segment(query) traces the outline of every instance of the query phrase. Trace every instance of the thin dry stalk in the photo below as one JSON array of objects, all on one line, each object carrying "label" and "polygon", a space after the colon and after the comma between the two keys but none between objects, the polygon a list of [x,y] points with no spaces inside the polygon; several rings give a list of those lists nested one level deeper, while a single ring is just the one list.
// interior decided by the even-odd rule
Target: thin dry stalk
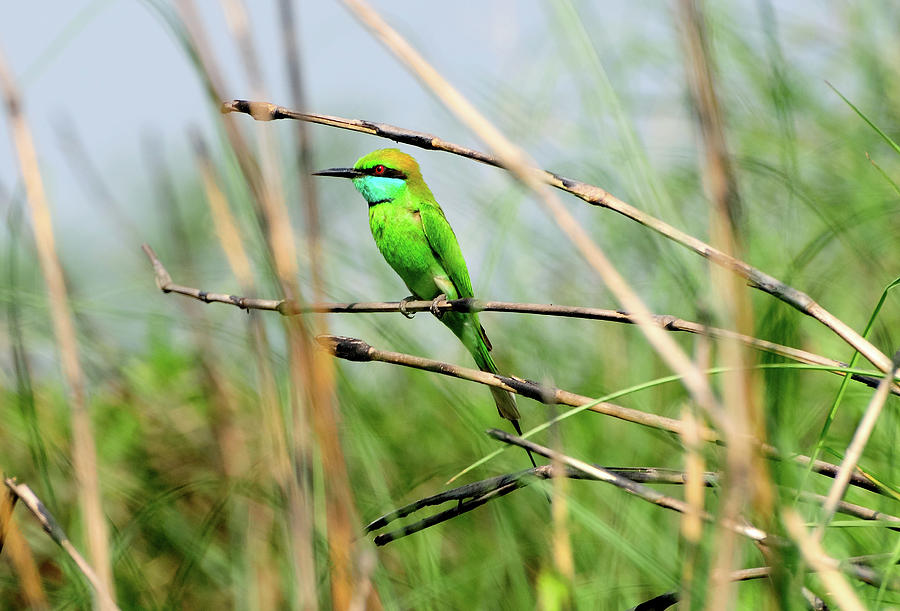
[{"label": "thin dry stalk", "polygon": [[[316,338],[323,349],[335,357],[358,362],[379,361],[424,370],[500,388],[549,405],[559,404],[577,407],[592,404],[587,410],[656,429],[682,435],[682,421],[625,407],[609,402],[597,402],[592,398],[516,377],[509,377],[407,354],[377,349],[359,339],[329,335],[321,335]],[[719,439],[711,429],[702,426],[697,430],[705,442],[715,442]]]},{"label": "thin dry stalk", "polygon": [[[313,300],[318,302],[323,296],[321,270],[322,253],[320,235],[319,209],[316,184],[311,174],[312,141],[305,122],[298,122],[296,132],[296,166],[299,176],[305,219],[305,234],[310,264]],[[292,100],[297,107],[306,107],[301,66],[300,46],[297,39],[293,0],[278,0],[285,64]],[[320,317],[315,317],[315,328],[324,329],[325,321]]]},{"label": "thin dry stalk", "polygon": [[[495,387],[527,397],[545,404],[561,404],[576,407],[590,405],[586,410],[682,436],[684,435],[683,421],[624,407],[610,402],[598,402],[592,398],[520,378],[493,374],[413,355],[377,349],[359,339],[329,335],[323,335],[316,338],[322,348],[335,357],[358,362],[378,361],[432,372]],[[812,461],[810,457],[803,455],[794,455],[789,459],[800,465],[810,468],[815,472],[833,478],[837,475],[838,466],[821,460]],[[887,496],[892,496],[879,485],[862,474],[854,472],[851,476],[852,485]],[[701,424],[696,431],[705,442],[722,443],[715,432]],[[783,460],[777,449],[769,445],[761,445],[761,451],[772,460]]]},{"label": "thin dry stalk", "polygon": [[[190,326],[194,344],[198,347],[198,365],[203,375],[205,388],[213,397],[211,417],[212,425],[220,452],[220,462],[223,474],[228,480],[237,477],[250,465],[245,450],[247,445],[242,428],[234,422],[239,412],[233,398],[235,394],[228,375],[223,373],[216,359],[217,351],[213,349],[212,339],[206,326],[201,324],[198,308],[184,308],[185,315],[192,322]],[[153,169],[151,180],[158,190],[159,207],[164,209],[168,206],[171,230],[176,238],[186,267],[192,269],[195,254],[192,242],[186,238],[190,232],[184,221],[170,172],[163,161],[165,157],[158,141],[148,140],[145,144],[145,151],[148,161],[147,166]]]},{"label": "thin dry stalk", "polygon": [[262,79],[263,71],[251,34],[249,19],[245,4],[242,0],[220,0],[220,4],[232,35],[236,42],[239,50],[238,55],[243,65],[244,71],[254,95],[265,95],[265,87]]},{"label": "thin dry stalk", "polygon": [[825,553],[816,537],[811,535],[807,532],[802,519],[796,511],[788,510],[783,516],[786,529],[789,535],[794,539],[807,563],[818,573],[823,582],[842,609],[850,611],[864,611],[865,607],[839,570],[839,563]]},{"label": "thin dry stalk", "polygon": [[[337,431],[337,411],[333,399],[333,364],[312,349],[312,343],[302,319],[286,321],[291,382],[291,430],[293,459],[296,463],[297,486],[289,496],[289,521],[293,534],[291,539],[295,561],[295,579],[301,583],[300,592],[304,608],[317,605],[310,569],[299,575],[299,567],[309,565],[313,508],[311,500],[312,433],[318,443],[325,472],[325,493],[328,534],[332,604],[337,608],[347,608],[352,600],[357,582],[352,558],[356,519],[347,470]],[[262,133],[262,173],[232,121],[224,121],[226,131],[254,198],[258,216],[263,227],[281,289],[288,299],[302,302],[297,276],[296,250],[289,217],[282,195],[282,186],[274,144]],[[186,28],[208,76],[211,90],[221,92],[219,73],[208,47],[203,29],[190,0],[181,0],[178,5]]]},{"label": "thin dry stalk", "polygon": [[685,58],[688,85],[702,139],[704,160],[703,176],[708,196],[713,206],[712,221],[716,239],[721,241],[721,247],[728,252],[736,247],[743,215],[736,177],[726,141],[723,116],[715,84],[713,59],[710,54],[703,11],[696,0],[679,0],[677,16]]},{"label": "thin dry stalk", "polygon": [[[328,478],[335,477],[340,490],[338,495],[332,495],[329,511],[344,515],[339,522],[330,518],[329,532],[336,525],[332,554],[343,549],[348,556],[346,566],[335,564],[335,570],[344,572],[345,593],[333,591],[336,605],[358,606],[362,604],[371,609],[378,609],[382,607],[378,593],[371,579],[375,561],[371,551],[364,548],[353,550],[349,547],[356,538],[353,531],[356,520],[344,459],[337,435],[338,410],[334,398],[334,362],[318,351],[313,351],[310,364],[313,380],[314,405],[322,406],[312,414],[314,419],[321,419],[321,428],[327,435],[323,441],[323,460]],[[311,173],[312,142],[305,124],[298,122],[296,133],[296,163],[305,218],[305,234],[311,280],[311,292],[314,302],[323,299],[322,264],[317,191]],[[292,0],[279,0],[279,8],[285,63],[292,98],[296,104],[305,105],[300,50],[297,38]],[[319,314],[312,314],[309,326],[317,332],[327,332],[327,320]],[[335,463],[328,463],[329,456]]]},{"label": "thin dry stalk", "polygon": [[[298,270],[296,260],[296,250],[291,229],[291,224],[287,209],[284,205],[284,192],[277,144],[270,130],[256,130],[260,158],[259,175],[261,192],[263,196],[260,201],[268,230],[267,238],[270,244],[276,270],[280,277],[296,277]],[[250,31],[248,14],[243,0],[220,0],[228,24],[240,50],[239,54],[252,91],[259,95],[265,96],[265,88],[262,79],[263,70]],[[194,23],[190,29],[194,32],[199,32],[199,23]],[[212,61],[211,56],[205,56],[204,65]]]},{"label": "thin dry stalk", "polygon": [[[695,406],[689,404],[682,407],[682,420],[684,424],[684,433],[682,437],[685,469],[690,478],[686,483],[684,498],[695,514],[684,514],[681,525],[681,531],[685,542],[683,554],[684,558],[680,588],[682,599],[686,608],[692,608],[694,593],[697,588],[699,569],[702,564],[706,550],[700,544],[703,537],[703,523],[698,514],[705,510],[705,492],[703,488],[701,475],[705,469],[705,460],[700,447],[702,441],[698,435],[697,428],[702,422]],[[712,346],[707,337],[701,335],[694,345],[694,358],[698,367],[708,371],[712,358]]]},{"label": "thin dry stalk", "polygon": [[0,499],[0,552],[2,552],[6,539],[6,535],[15,505],[17,498],[14,494],[9,493],[1,498]]},{"label": "thin dry stalk", "polygon": [[[256,357],[262,426],[261,461],[286,499],[291,495],[293,475],[282,424],[280,408],[278,404],[276,382],[269,363],[269,344],[265,328],[259,316],[250,316],[248,322],[251,349]],[[199,134],[193,134],[195,155],[218,238],[233,273],[243,290],[252,290],[254,283],[251,263],[245,249],[239,228],[229,208],[227,200],[220,188],[206,145]],[[271,509],[252,501],[247,510],[252,517],[247,523],[253,527],[249,533],[248,553],[253,560],[250,564],[257,568],[254,572],[258,581],[256,591],[261,608],[269,608],[277,604],[277,589],[271,586],[273,571],[267,543],[272,522]],[[302,554],[295,549],[297,567],[310,581],[315,572],[311,554]],[[308,599],[315,590],[311,584],[298,581]]]},{"label": "thin dry stalk", "polygon": [[[103,591],[114,592],[106,522],[103,514],[95,445],[86,398],[86,387],[78,353],[77,337],[61,265],[57,255],[50,211],[46,198],[33,140],[24,116],[21,99],[12,75],[7,66],[4,57],[0,53],[0,86],[3,90],[13,143],[16,149],[29,204],[40,266],[47,286],[49,305],[66,385],[72,420],[72,450],[74,471],[78,484],[79,501],[85,522],[89,554],[98,571],[97,575]],[[100,608],[108,608],[107,601],[100,599]]]},{"label": "thin dry stalk", "polygon": [[823,515],[814,535],[817,540],[821,541],[824,531],[837,509],[840,500],[846,492],[849,479],[856,468],[882,409],[889,395],[890,380],[900,367],[900,349],[895,353],[890,374],[882,380],[872,397],[845,453],[837,475],[829,491],[823,510]]},{"label": "thin dry stalk", "polygon": [[26,484],[19,484],[12,478],[6,478],[4,482],[9,491],[14,494],[28,509],[55,543],[62,547],[73,560],[94,590],[98,607],[104,609],[119,610],[111,596],[110,592],[90,564],[82,557],[53,516],[40,500]]},{"label": "thin dry stalk", "polygon": [[[536,169],[536,177],[543,183],[576,196],[589,204],[609,209],[630,219],[689,249],[712,262],[746,280],[750,286],[773,296],[823,324],[856,349],[881,371],[887,371],[891,360],[846,324],[825,309],[808,295],[743,261],[739,260],[688,234],[636,208],[597,186],[558,175],[549,171]],[[378,122],[312,113],[303,113],[267,102],[232,100],[222,104],[222,113],[238,112],[247,114],[259,121],[290,119],[314,123],[376,136],[423,149],[443,151],[501,168],[505,167],[498,158],[477,150],[444,140],[431,134]]]},{"label": "thin dry stalk", "polygon": [[254,281],[251,263],[246,251],[240,230],[230,210],[226,196],[220,188],[208,149],[200,133],[194,132],[192,138],[195,156],[216,232],[224,253],[231,269],[243,290],[251,290],[254,285]]},{"label": "thin dry stalk", "polygon": [[[552,501],[551,512],[552,523],[551,544],[553,567],[557,576],[562,580],[566,587],[566,607],[573,606],[573,598],[575,579],[575,571],[571,537],[569,526],[568,497],[569,482],[566,476],[566,465],[558,458],[554,458],[551,462]],[[554,449],[562,448],[560,427],[555,425],[550,428],[550,435]]]},{"label": "thin dry stalk", "polygon": [[28,608],[38,610],[49,609],[48,602],[41,583],[41,577],[33,556],[13,517],[13,511],[18,497],[13,491],[7,491],[6,495],[0,495],[0,551],[5,549],[12,565],[18,577],[21,588],[22,597]]},{"label": "thin dry stalk", "polygon": [[[696,577],[697,563],[703,532],[703,526],[701,515],[705,510],[705,492],[707,477],[704,458],[700,451],[702,441],[698,432],[700,423],[690,407],[686,405],[682,410],[683,433],[682,442],[685,452],[684,458],[686,479],[684,497],[688,510],[683,515],[681,522],[681,533],[686,543],[684,567],[682,571],[682,593],[686,606],[690,609],[690,603]],[[703,366],[705,359],[698,359],[698,365]]]},{"label": "thin dry stalk", "polygon": [[[739,255],[740,202],[737,183],[726,144],[723,119],[715,86],[713,59],[710,54],[703,12],[695,0],[680,0],[677,12],[685,58],[687,79],[703,141],[702,175],[710,204],[711,243],[730,256]],[[755,501],[760,516],[771,516],[773,498],[764,463],[756,457],[751,439],[764,440],[757,377],[749,365],[753,359],[746,347],[737,342],[726,340],[721,344],[721,360],[730,370],[723,375],[723,405],[727,427],[723,428],[726,444],[725,477],[719,514],[724,521],[736,521],[749,503]],[[725,326],[744,333],[753,331],[751,304],[739,278],[713,265],[709,270],[714,307]],[[728,576],[737,564],[737,540],[732,530],[720,529],[716,534],[706,603],[708,610],[731,607],[737,591]]]},{"label": "thin dry stalk", "polygon": [[[304,305],[285,299],[266,299],[211,292],[174,283],[167,270],[149,245],[142,245],[155,271],[157,285],[163,291],[176,293],[208,303],[221,303],[249,310],[273,311],[285,316],[292,316],[308,312],[329,313],[397,313],[404,310],[409,313],[429,311],[435,306],[438,311],[475,312],[501,312],[555,316],[631,324],[637,324],[636,317],[622,311],[588,307],[493,301],[484,301],[472,298],[438,301],[378,302],[324,303]],[[712,327],[666,314],[652,314],[652,322],[664,330],[683,332],[720,339],[729,339],[743,343],[755,349],[771,353],[803,363],[828,367],[830,373],[846,377],[846,363],[802,350],[720,328]],[[881,379],[857,373],[850,373],[851,378],[873,388],[877,387]],[[244,251],[227,252],[229,263]],[[893,383],[891,393],[900,395],[900,385]],[[218,230],[220,221],[215,221]]]},{"label": "thin dry stalk", "polygon": [[[290,537],[291,566],[301,609],[314,609],[318,605],[315,564],[313,551],[312,488],[307,475],[312,449],[306,425],[309,421],[308,394],[312,384],[303,348],[296,345],[304,339],[298,323],[285,325],[290,361],[289,371],[291,383],[291,421],[296,424],[292,430],[284,426],[279,406],[272,402],[274,385],[264,354],[259,351],[269,347],[261,323],[257,321],[251,331],[253,346],[257,353],[262,386],[267,396],[263,397],[264,420],[270,437],[274,437],[272,465],[275,469],[276,481],[281,488],[287,509],[286,519]],[[299,300],[299,293],[294,284],[296,266],[289,220],[277,194],[280,190],[280,179],[273,168],[257,162],[244,138],[231,122],[223,121],[224,129],[250,191],[257,219],[262,229],[281,289],[289,298]],[[214,97],[223,90],[223,78],[207,42],[204,30],[191,0],[183,0],[178,4],[180,15],[203,67],[202,72]],[[243,52],[241,56],[251,81],[261,92],[263,83],[257,77],[262,72],[253,68],[258,65],[247,28],[246,14],[240,2],[231,2],[225,9]],[[261,152],[275,165],[273,147],[270,137],[260,133]],[[290,451],[280,439],[282,429],[296,431],[298,426],[302,434],[293,436]],[[264,589],[260,588],[259,596],[271,596]],[[243,268],[240,273],[247,279],[250,275]],[[277,416],[278,422],[271,422],[269,415]],[[296,461],[298,466],[296,470],[290,466]]]}]

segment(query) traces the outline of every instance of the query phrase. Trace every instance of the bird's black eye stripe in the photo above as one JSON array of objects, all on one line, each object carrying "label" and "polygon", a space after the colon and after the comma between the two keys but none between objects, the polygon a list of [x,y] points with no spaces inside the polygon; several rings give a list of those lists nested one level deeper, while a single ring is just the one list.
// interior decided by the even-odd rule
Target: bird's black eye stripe
[{"label": "bird's black eye stripe", "polygon": [[364,172],[369,175],[382,177],[403,179],[407,179],[407,175],[399,170],[385,166],[384,167],[384,171],[381,173],[376,173],[375,168],[380,166],[374,166],[374,167],[363,169]]}]

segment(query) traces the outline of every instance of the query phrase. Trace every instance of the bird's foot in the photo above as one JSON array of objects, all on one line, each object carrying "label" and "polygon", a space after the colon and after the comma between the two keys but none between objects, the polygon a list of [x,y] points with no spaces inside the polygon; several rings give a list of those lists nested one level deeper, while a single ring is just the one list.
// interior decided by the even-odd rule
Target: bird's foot
[{"label": "bird's foot", "polygon": [[411,313],[407,311],[407,304],[414,301],[418,301],[416,297],[411,295],[404,298],[400,301],[399,308],[400,313],[405,317],[409,319],[413,319],[415,315],[415,311]]},{"label": "bird's foot", "polygon": [[446,301],[446,294],[442,293],[433,299],[429,309],[432,314],[439,319],[444,315],[444,312],[438,309],[438,304],[443,301]]}]

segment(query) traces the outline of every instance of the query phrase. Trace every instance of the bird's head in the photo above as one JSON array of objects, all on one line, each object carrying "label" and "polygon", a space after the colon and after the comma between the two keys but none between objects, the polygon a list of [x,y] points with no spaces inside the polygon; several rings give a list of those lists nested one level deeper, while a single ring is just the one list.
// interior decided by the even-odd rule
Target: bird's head
[{"label": "bird's head", "polygon": [[432,197],[423,179],[417,162],[413,157],[396,149],[380,149],[361,157],[352,168],[333,168],[313,173],[314,175],[350,178],[357,189],[371,206],[393,200],[404,195],[411,189],[425,197]]}]

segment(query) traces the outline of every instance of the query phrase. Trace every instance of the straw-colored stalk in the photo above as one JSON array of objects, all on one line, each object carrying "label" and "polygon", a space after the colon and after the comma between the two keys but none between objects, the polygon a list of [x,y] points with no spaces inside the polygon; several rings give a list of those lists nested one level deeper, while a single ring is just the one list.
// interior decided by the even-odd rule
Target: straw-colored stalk
[{"label": "straw-colored stalk", "polygon": [[[4,57],[0,54],[0,87],[3,91],[12,139],[17,152],[31,216],[39,262],[47,288],[49,306],[67,392],[72,422],[72,458],[80,505],[85,523],[89,555],[102,588],[110,593],[110,600],[114,600],[114,588],[109,551],[107,526],[102,507],[95,443],[87,403],[85,381],[79,358],[76,332],[61,265],[57,254],[50,210],[45,193],[32,137],[24,115],[20,96],[12,74],[8,68]],[[111,608],[101,596],[96,602],[101,609]]]}]

